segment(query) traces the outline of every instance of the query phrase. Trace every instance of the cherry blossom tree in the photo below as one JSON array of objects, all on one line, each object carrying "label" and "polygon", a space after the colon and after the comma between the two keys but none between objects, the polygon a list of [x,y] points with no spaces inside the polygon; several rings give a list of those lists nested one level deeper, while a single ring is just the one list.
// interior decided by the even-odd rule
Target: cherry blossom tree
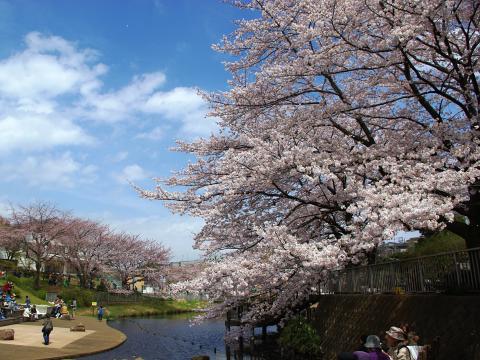
[{"label": "cherry blossom tree", "polygon": [[40,274],[43,266],[54,258],[58,258],[64,250],[62,243],[62,239],[68,232],[72,223],[69,213],[59,210],[55,205],[43,202],[40,202],[25,206],[12,207],[10,216],[10,220],[13,227],[19,231],[24,240],[24,246],[25,256],[33,261],[35,268],[34,287],[38,289],[40,286]]},{"label": "cherry blossom tree", "polygon": [[74,218],[68,232],[62,241],[65,250],[63,254],[63,259],[76,270],[80,280],[80,286],[87,288],[95,276],[99,275],[104,268],[112,247],[111,232],[107,226],[94,221],[78,218]]},{"label": "cherry blossom tree", "polygon": [[[210,256],[220,255],[222,260],[214,262],[198,279],[188,284],[189,288],[209,292],[211,299],[225,301],[211,310],[211,314],[219,314],[248,297],[252,306],[244,319],[253,320],[266,316],[282,316],[308,301],[308,296],[330,269],[365,262],[380,243],[401,230],[436,231],[446,227],[464,237],[469,247],[479,246],[478,229],[480,225],[479,158],[479,122],[480,92],[479,87],[480,3],[476,1],[344,0],[254,0],[233,2],[237,6],[254,11],[258,18],[239,21],[237,30],[214,48],[237,58],[225,66],[232,75],[229,91],[205,95],[212,108],[211,115],[219,119],[220,133],[191,143],[179,143],[178,150],[193,154],[197,160],[167,180],[160,181],[154,191],[138,190],[145,198],[163,200],[175,212],[202,217],[206,223],[196,238],[195,246]],[[184,188],[169,192],[169,187]]]},{"label": "cherry blossom tree", "polygon": [[139,276],[149,279],[155,279],[161,277],[162,269],[168,262],[170,254],[170,250],[158,242],[151,240],[147,240],[141,239],[139,235],[135,235],[123,232],[113,233],[110,241],[111,247],[108,258],[105,259],[105,265],[118,274],[121,280],[123,288],[127,288],[129,279]]},{"label": "cherry blossom tree", "polygon": [[192,280],[196,278],[206,267],[206,263],[202,261],[203,262],[188,263],[176,265],[171,265],[166,268],[164,272],[166,280],[168,284],[173,284],[180,283]]},{"label": "cherry blossom tree", "polygon": [[4,252],[8,260],[14,260],[18,256],[22,249],[25,241],[23,232],[16,228],[12,226],[9,220],[5,218],[0,218],[0,247]]}]

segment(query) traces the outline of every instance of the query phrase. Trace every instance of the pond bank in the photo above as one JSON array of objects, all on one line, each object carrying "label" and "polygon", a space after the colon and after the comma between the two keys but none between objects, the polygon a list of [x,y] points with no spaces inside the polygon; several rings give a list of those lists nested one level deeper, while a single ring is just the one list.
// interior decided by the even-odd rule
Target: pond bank
[{"label": "pond bank", "polygon": [[[131,303],[119,304],[105,305],[106,310],[105,317],[110,320],[115,319],[131,317],[144,317],[194,312],[198,311],[205,306],[205,302],[194,300],[187,301],[183,300],[159,300],[157,301],[150,301],[138,303]],[[78,315],[87,316],[95,316],[96,312],[96,309],[88,308],[80,308],[77,312]]]},{"label": "pond bank", "polygon": [[[0,341],[0,352],[3,358],[21,360],[42,360],[63,359],[71,357],[85,356],[102,352],[115,348],[125,342],[127,338],[125,334],[107,325],[106,321],[99,321],[90,317],[77,316],[76,320],[69,321],[56,319],[53,320],[54,325],[54,329],[51,335],[51,345],[47,346],[42,344],[41,321],[31,323],[29,322],[15,325],[15,340],[11,341]],[[80,323],[84,324],[88,333],[73,333],[69,331],[70,327]]]}]

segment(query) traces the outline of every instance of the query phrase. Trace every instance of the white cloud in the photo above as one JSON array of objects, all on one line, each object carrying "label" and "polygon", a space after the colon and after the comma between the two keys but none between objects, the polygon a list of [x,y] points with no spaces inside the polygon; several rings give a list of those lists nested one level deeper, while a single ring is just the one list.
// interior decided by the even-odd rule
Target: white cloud
[{"label": "white cloud", "polygon": [[189,136],[208,136],[217,129],[215,119],[211,118],[206,118],[208,111],[207,104],[198,93],[197,89],[186,87],[178,87],[166,92],[156,92],[150,97],[143,107],[144,112],[163,115],[170,120],[179,121],[181,125],[181,134]]},{"label": "white cloud", "polygon": [[165,130],[162,127],[158,126],[147,132],[140,133],[136,135],[136,138],[142,139],[155,140],[159,140],[163,138],[165,134]]},{"label": "white cloud", "polygon": [[[197,93],[196,89],[188,87],[177,87],[170,90],[160,91],[161,87],[165,85],[166,77],[162,71],[137,75],[126,85],[116,90],[106,91],[100,77],[108,71],[108,67],[99,61],[99,54],[94,50],[80,47],[75,43],[59,37],[33,32],[25,36],[23,49],[0,61],[0,157],[16,153],[39,152],[64,147],[71,151],[73,146],[84,146],[99,143],[87,130],[92,125],[88,120],[110,123],[148,118],[152,130],[139,133],[135,138],[155,140],[163,138],[167,129],[175,128],[176,136],[189,138],[208,135],[217,129],[214,119],[205,119],[207,111],[207,104]],[[130,168],[128,175],[128,180],[136,180],[145,175],[137,168]],[[113,161],[123,161],[126,156]]]},{"label": "white cloud", "polygon": [[93,119],[108,122],[114,122],[128,119],[140,109],[151,94],[159,87],[164,84],[166,78],[164,74],[159,72],[138,75],[133,78],[130,84],[117,91],[103,94],[96,91],[89,92],[84,94],[84,98],[81,103],[82,109],[85,115]]},{"label": "white cloud", "polygon": [[115,174],[114,176],[118,182],[126,184],[130,182],[142,180],[146,179],[148,176],[147,172],[140,166],[137,164],[130,164],[132,165],[125,166],[121,172],[120,174]]},{"label": "white cloud", "polygon": [[[109,122],[122,121],[135,118],[139,114],[156,115],[162,120],[179,124],[178,133],[182,136],[192,137],[199,136],[207,136],[216,131],[217,127],[215,119],[205,117],[208,111],[207,104],[195,88],[187,87],[177,87],[167,91],[157,91],[159,87],[163,86],[166,80],[165,75],[159,71],[134,77],[130,84],[117,91],[103,94],[95,91],[86,95],[81,105],[84,116],[100,121]],[[141,133],[136,137],[157,140],[163,136],[162,127],[157,126],[150,132]]]},{"label": "white cloud", "polygon": [[89,49],[79,50],[71,43],[58,36],[46,36],[36,32],[31,32],[25,38],[26,49],[0,62],[0,93],[8,97],[16,99],[51,98],[66,93],[78,91],[84,87],[98,86],[97,77],[106,72],[107,68],[104,64],[89,64],[95,57],[95,52]]},{"label": "white cloud", "polygon": [[[86,129],[97,125],[85,120],[95,120],[108,124],[135,119],[148,120],[149,128],[140,123],[137,128],[145,129],[134,138],[156,140],[162,139],[167,129],[176,128],[177,136],[191,137],[206,136],[216,129],[215,120],[205,119],[207,105],[194,88],[182,87],[161,91],[161,87],[165,85],[166,77],[162,71],[136,75],[125,87],[106,91],[100,78],[108,71],[108,67],[99,61],[99,54],[90,49],[81,48],[76,44],[59,37],[33,32],[25,36],[23,49],[0,60],[0,171],[4,181],[20,181],[32,186],[55,186],[72,187],[79,183],[93,181],[97,178],[98,167],[83,164],[83,160],[71,154],[74,146],[89,146],[105,140],[94,138]],[[142,180],[150,176],[139,164],[132,164],[123,168],[120,174],[115,174],[114,178],[121,183]],[[128,156],[128,151],[122,151],[111,157],[112,162],[123,162]],[[62,153],[57,153],[60,146]]]},{"label": "white cloud", "polygon": [[95,52],[89,49],[78,50],[74,44],[56,36],[46,36],[36,32],[31,32],[25,38],[26,49],[0,61],[0,155],[16,150],[35,151],[51,148],[56,146],[93,144],[93,139],[78,125],[70,112],[71,104],[63,105],[57,98],[61,96],[68,95],[74,96],[87,89],[95,89],[101,85],[97,77],[106,72],[107,67],[100,63],[95,63],[96,56]]},{"label": "white cloud", "polygon": [[90,144],[94,142],[93,138],[86,134],[83,129],[76,125],[71,121],[65,118],[57,118],[58,114],[40,114],[33,112],[16,112],[12,111],[11,115],[5,114],[0,114],[0,154],[8,153],[14,150],[28,151],[48,149],[56,146],[69,145],[79,145]]},{"label": "white cloud", "polygon": [[190,137],[207,136],[217,128],[213,119],[205,119],[207,105],[194,88],[179,87],[166,91],[158,91],[166,83],[166,75],[161,72],[153,72],[134,76],[129,84],[117,90],[105,91],[100,77],[108,71],[108,66],[98,61],[98,55],[94,50],[81,48],[74,43],[57,36],[48,36],[35,31],[26,35],[24,39],[24,49],[0,61],[0,155],[16,150],[29,151],[37,151],[60,146],[93,144],[94,140],[80,125],[80,120],[94,120],[109,123],[134,119],[143,116],[155,116],[157,123],[151,131],[139,134],[137,138],[157,140],[162,138],[166,123],[177,124],[177,136]]},{"label": "white cloud", "polygon": [[30,186],[52,186],[73,187],[76,181],[89,182],[95,177],[97,168],[94,165],[84,166],[79,162],[75,160],[69,152],[56,156],[47,155],[37,156],[29,156],[17,163],[3,164],[0,167],[0,172],[4,175],[3,180],[10,181],[19,181],[25,182]]},{"label": "white cloud", "polygon": [[116,162],[116,163],[124,161],[128,157],[129,153],[126,151],[121,151],[117,153],[111,158],[111,161]]}]

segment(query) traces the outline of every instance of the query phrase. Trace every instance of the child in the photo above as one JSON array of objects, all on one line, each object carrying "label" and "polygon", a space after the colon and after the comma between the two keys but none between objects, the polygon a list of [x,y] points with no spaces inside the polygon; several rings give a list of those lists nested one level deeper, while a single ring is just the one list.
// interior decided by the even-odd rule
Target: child
[{"label": "child", "polygon": [[99,322],[100,321],[102,321],[104,313],[104,311],[103,306],[99,306],[98,310],[98,314],[97,314]]}]

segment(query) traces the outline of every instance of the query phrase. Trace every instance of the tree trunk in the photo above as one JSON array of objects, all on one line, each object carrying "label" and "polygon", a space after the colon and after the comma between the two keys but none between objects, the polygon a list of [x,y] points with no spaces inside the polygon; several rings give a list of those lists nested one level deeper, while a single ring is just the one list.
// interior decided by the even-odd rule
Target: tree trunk
[{"label": "tree trunk", "polygon": [[128,276],[126,277],[122,277],[122,288],[126,290],[129,290],[128,283]]},{"label": "tree trunk", "polygon": [[36,261],[35,264],[35,270],[34,285],[34,289],[36,289],[36,290],[40,289],[40,282],[41,266],[41,262]]},{"label": "tree trunk", "polygon": [[86,279],[83,274],[79,271],[77,271],[77,276],[79,279],[80,287],[85,288],[86,288]]},{"label": "tree trunk", "polygon": [[469,201],[457,209],[455,209],[457,212],[465,217],[464,221],[455,221],[447,225],[447,229],[460,236],[465,240],[468,249],[480,247],[480,193],[477,189],[480,184],[476,184],[471,187],[471,197]]}]

